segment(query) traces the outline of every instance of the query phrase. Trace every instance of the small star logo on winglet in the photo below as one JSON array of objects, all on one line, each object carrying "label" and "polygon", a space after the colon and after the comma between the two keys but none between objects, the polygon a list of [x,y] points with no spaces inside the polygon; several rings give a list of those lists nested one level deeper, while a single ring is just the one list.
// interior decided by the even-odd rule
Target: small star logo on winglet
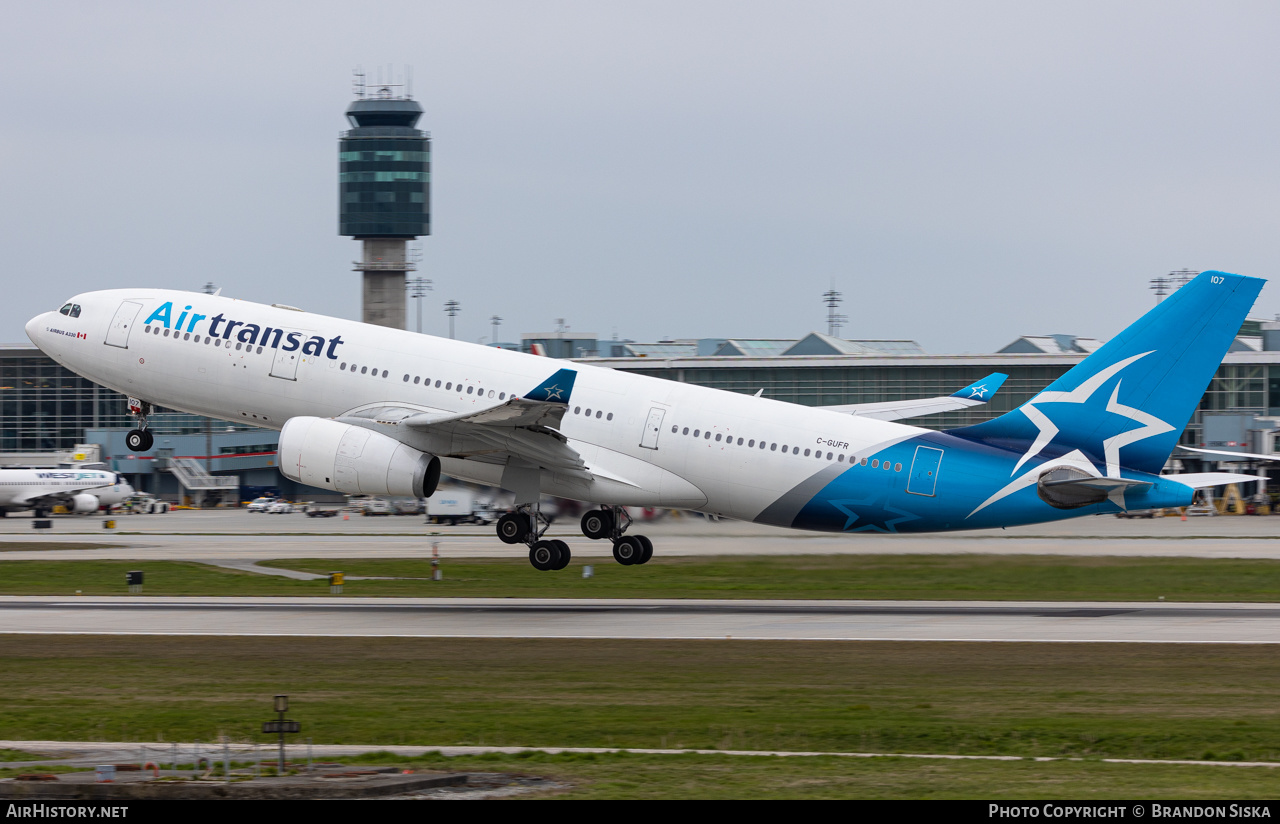
[{"label": "small star logo on winglet", "polygon": [[562,391],[557,384],[546,388],[545,390],[545,400],[548,401],[561,399]]},{"label": "small star logo on winglet", "polygon": [[969,397],[971,399],[976,397],[979,398],[984,398],[988,390],[985,384],[973,388]]}]

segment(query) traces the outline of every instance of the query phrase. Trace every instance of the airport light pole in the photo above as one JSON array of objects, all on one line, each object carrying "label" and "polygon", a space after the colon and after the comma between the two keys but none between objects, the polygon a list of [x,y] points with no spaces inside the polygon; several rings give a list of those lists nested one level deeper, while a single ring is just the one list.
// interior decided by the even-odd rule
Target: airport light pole
[{"label": "airport light pole", "polygon": [[495,314],[490,319],[491,325],[493,330],[492,335],[491,343],[496,345],[498,342],[498,327],[502,324],[503,319]]},{"label": "airport light pole", "polygon": [[408,281],[410,289],[410,296],[417,301],[417,333],[422,334],[422,298],[426,297],[426,292],[432,290],[432,280],[419,276]]},{"label": "airport light pole", "polygon": [[450,300],[445,303],[445,311],[449,318],[449,335],[450,339],[455,339],[455,332],[454,319],[460,310],[460,303],[455,300]]}]

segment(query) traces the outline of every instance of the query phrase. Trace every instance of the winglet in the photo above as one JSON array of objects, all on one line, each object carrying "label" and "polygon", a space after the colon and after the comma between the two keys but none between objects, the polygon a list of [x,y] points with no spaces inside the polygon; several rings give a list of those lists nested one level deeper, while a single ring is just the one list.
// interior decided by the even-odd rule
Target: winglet
[{"label": "winglet", "polygon": [[577,374],[575,370],[565,369],[560,369],[537,387],[525,395],[525,399],[543,402],[568,403]]},{"label": "winglet", "polygon": [[993,373],[952,394],[952,397],[967,400],[976,400],[984,402],[990,401],[1006,380],[1008,376],[1002,373]]}]

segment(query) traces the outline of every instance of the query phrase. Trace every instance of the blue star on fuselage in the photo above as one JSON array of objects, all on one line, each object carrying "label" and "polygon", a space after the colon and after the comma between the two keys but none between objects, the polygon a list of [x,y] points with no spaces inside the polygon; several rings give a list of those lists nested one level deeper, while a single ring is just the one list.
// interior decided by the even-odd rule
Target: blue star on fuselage
[{"label": "blue star on fuselage", "polygon": [[889,494],[885,492],[862,499],[845,499],[828,501],[838,510],[846,516],[847,520],[842,529],[847,532],[870,531],[896,533],[898,524],[919,520],[919,516],[887,504]]}]

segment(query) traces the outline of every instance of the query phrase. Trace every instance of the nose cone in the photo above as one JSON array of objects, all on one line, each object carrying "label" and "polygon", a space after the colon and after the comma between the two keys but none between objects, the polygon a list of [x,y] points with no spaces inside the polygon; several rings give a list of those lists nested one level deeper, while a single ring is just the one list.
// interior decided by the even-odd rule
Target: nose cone
[{"label": "nose cone", "polygon": [[47,313],[35,316],[25,324],[25,331],[27,336],[38,348],[41,344],[39,336],[44,327],[43,320]]}]

